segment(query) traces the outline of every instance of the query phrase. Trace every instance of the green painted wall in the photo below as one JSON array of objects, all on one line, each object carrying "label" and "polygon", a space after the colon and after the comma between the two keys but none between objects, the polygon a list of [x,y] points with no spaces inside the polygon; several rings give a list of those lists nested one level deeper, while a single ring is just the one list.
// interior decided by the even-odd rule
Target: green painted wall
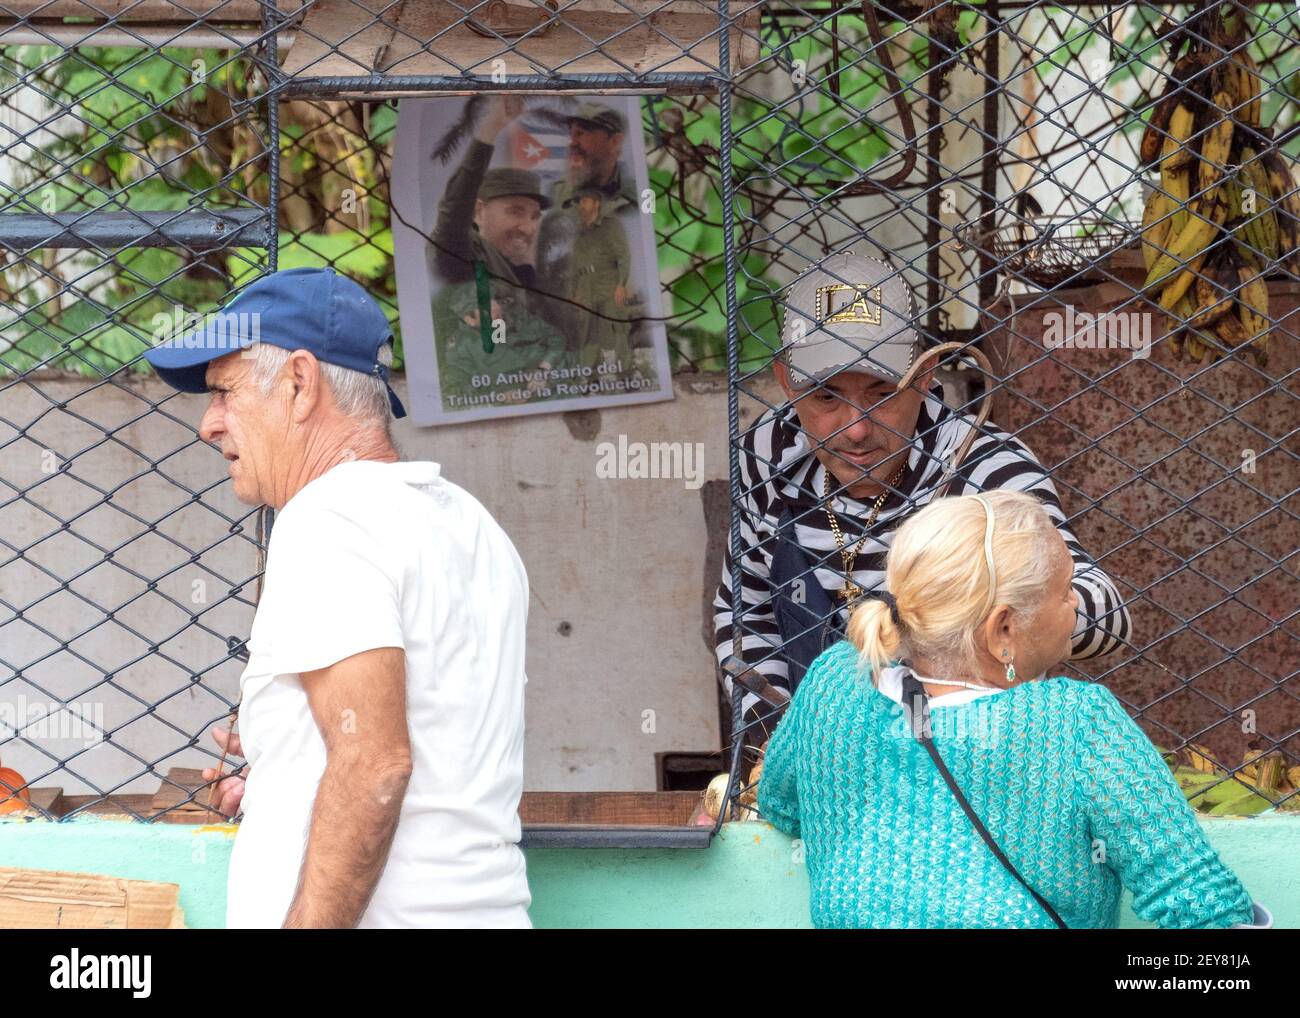
[{"label": "green painted wall", "polygon": [[[803,865],[794,861],[790,838],[764,823],[727,824],[707,851],[540,850],[528,852],[529,879],[534,899],[531,915],[538,928],[606,927],[810,927],[807,877]],[[1246,819],[1204,818],[1200,820],[1213,845],[1255,898],[1273,913],[1275,927],[1300,928],[1300,816],[1269,814]],[[1145,927],[1132,912],[1126,895],[1121,917],[1121,927]]]},{"label": "green painted wall", "polygon": [[[533,921],[537,928],[608,927],[808,927],[808,888],[804,866],[795,860],[790,839],[764,823],[728,824],[708,850],[531,850],[527,853]],[[162,824],[148,825],[122,820],[86,818],[64,823],[0,818],[0,866],[76,871],[178,883],[181,888],[181,902],[189,927],[221,927],[224,923],[226,870],[236,828],[230,825],[198,826]],[[1278,928],[1300,928],[1300,816],[1268,814],[1247,819],[1202,819],[1203,827],[1226,863],[1239,875],[1254,898],[1271,909]],[[1126,906],[1120,925],[1141,926]]]},{"label": "green painted wall", "polygon": [[42,820],[0,819],[0,866],[90,873],[178,884],[187,927],[193,928],[225,927],[225,878],[237,828],[233,825],[144,824],[128,819],[106,819],[86,817],[58,823]]}]

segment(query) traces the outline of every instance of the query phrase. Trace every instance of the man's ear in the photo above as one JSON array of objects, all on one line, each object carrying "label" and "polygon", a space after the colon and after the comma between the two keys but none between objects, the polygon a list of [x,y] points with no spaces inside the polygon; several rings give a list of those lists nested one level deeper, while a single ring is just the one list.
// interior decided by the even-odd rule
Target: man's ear
[{"label": "man's ear", "polygon": [[788,401],[794,401],[795,391],[791,383],[790,369],[782,357],[776,357],[773,362],[773,373]]},{"label": "man's ear", "polygon": [[285,367],[294,385],[294,396],[291,411],[291,417],[294,423],[300,423],[308,417],[319,402],[322,390],[320,366],[319,362],[312,353],[306,350],[295,350],[290,355]]},{"label": "man's ear", "polygon": [[475,198],[474,211],[473,215],[475,223],[477,224],[482,211],[485,206],[485,202],[481,199]]}]

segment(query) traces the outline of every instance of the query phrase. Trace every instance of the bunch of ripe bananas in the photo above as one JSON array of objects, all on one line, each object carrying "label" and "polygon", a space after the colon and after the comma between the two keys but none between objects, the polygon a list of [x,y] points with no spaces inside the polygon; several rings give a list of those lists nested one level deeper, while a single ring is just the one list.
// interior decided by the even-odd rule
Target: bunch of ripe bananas
[{"label": "bunch of ripe bananas", "polygon": [[1285,263],[1293,273],[1300,269],[1300,201],[1290,172],[1272,142],[1270,130],[1260,128],[1261,92],[1259,70],[1243,48],[1230,56],[1196,49],[1179,59],[1143,136],[1140,153],[1144,166],[1159,159],[1160,185],[1150,194],[1143,214],[1142,245],[1147,273],[1144,290],[1180,326],[1169,340],[1176,355],[1198,363],[1248,346],[1262,367],[1266,362],[1270,326],[1266,276]]}]

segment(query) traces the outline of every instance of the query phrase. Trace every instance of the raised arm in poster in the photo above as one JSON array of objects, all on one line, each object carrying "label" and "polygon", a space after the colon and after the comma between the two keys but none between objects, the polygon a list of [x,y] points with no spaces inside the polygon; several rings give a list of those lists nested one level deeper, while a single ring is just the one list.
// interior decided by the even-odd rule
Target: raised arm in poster
[{"label": "raised arm in poster", "polygon": [[394,235],[403,343],[412,417],[421,425],[671,399],[672,391],[650,204],[640,197],[650,194],[638,97],[541,97],[492,94],[401,102],[393,181]]}]

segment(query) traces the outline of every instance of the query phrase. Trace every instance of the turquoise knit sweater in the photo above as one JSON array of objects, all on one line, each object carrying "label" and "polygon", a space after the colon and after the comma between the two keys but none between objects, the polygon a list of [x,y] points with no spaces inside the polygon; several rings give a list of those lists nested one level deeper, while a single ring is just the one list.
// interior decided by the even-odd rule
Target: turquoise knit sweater
[{"label": "turquoise knit sweater", "polygon": [[[931,708],[934,742],[964,794],[1014,865],[1072,928],[1115,927],[1122,884],[1133,892],[1137,915],[1166,928],[1211,928],[1251,922],[1252,898],[1207,841],[1190,806],[1155,748],[1104,686],[1061,678],[1026,683],[958,705]],[[810,881],[812,921],[818,927],[915,928],[1054,928],[1052,921],[983,843],[904,720],[903,707],[875,689],[852,644],[840,642],[816,659],[769,743],[758,793],[759,812],[772,824],[802,841]]]}]

